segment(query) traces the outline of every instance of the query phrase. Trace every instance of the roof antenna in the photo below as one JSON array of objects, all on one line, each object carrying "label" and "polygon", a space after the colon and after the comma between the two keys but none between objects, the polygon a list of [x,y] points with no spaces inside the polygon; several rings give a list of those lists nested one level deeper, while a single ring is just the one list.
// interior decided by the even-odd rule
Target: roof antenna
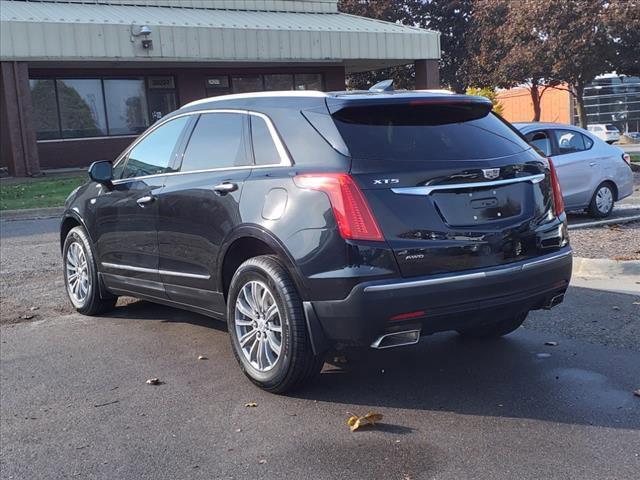
[{"label": "roof antenna", "polygon": [[375,93],[388,92],[394,91],[393,80],[394,79],[388,79],[377,83],[371,87],[369,88],[369,92]]}]

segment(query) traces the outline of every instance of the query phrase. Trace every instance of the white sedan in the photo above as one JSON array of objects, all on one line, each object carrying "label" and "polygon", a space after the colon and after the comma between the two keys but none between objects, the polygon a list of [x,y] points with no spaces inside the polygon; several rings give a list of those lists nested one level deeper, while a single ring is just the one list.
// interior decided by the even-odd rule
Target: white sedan
[{"label": "white sedan", "polygon": [[633,194],[633,177],[630,165],[630,157],[620,148],[606,143],[590,132],[575,126],[561,124],[536,122],[534,123],[514,123],[530,144],[552,160],[557,170],[566,210],[586,210],[591,216],[599,218],[606,217],[612,212],[615,202]]}]

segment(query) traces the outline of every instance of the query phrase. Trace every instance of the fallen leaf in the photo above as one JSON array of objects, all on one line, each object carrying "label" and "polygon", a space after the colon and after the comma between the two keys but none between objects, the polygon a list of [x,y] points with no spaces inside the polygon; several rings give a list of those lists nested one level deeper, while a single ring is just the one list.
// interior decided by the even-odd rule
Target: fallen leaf
[{"label": "fallen leaf", "polygon": [[370,412],[363,416],[358,416],[351,413],[346,423],[350,428],[352,432],[358,429],[362,426],[367,425],[375,425],[375,423],[381,421],[384,415],[378,413]]},{"label": "fallen leaf", "polygon": [[544,345],[549,346],[557,346],[558,344],[558,342],[554,341],[548,341],[544,343]]},{"label": "fallen leaf", "polygon": [[638,389],[637,389],[633,392],[635,396],[636,396],[640,397],[640,388]]},{"label": "fallen leaf", "polygon": [[260,459],[258,463],[261,464],[265,464],[267,463],[266,459]]},{"label": "fallen leaf", "polygon": [[153,385],[160,385],[161,383],[159,379],[157,378],[151,378],[147,380],[146,379],[146,384]]},{"label": "fallen leaf", "polygon": [[207,357],[203,355],[199,355],[198,358],[198,360],[208,360],[208,357]]},{"label": "fallen leaf", "polygon": [[245,407],[253,408],[258,406],[259,405],[255,402],[249,402],[245,404]]},{"label": "fallen leaf", "polygon": [[28,320],[33,318],[33,315],[26,314],[24,315],[20,315],[20,317],[18,318]]}]

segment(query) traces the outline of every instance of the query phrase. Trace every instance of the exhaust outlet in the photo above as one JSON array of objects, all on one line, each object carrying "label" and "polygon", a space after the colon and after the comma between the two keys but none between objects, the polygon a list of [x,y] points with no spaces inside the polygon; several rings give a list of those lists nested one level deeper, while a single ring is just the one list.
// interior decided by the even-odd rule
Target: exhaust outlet
[{"label": "exhaust outlet", "polygon": [[552,299],[548,302],[549,303],[542,308],[546,309],[550,309],[558,305],[563,302],[565,294],[560,294],[550,298]]},{"label": "exhaust outlet", "polygon": [[418,330],[412,330],[395,332],[384,334],[376,338],[376,340],[371,344],[371,348],[379,349],[383,349],[404,346],[415,344],[419,342],[421,330],[417,329]]}]

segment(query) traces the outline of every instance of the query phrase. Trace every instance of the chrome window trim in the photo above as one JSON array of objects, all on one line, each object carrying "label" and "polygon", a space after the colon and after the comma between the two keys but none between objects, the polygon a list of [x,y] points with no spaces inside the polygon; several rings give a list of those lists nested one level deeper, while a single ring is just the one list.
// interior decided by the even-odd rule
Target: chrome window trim
[{"label": "chrome window trim", "polygon": [[271,119],[265,114],[248,110],[234,109],[207,109],[181,113],[159,121],[140,136],[117,158],[113,165],[115,167],[126,158],[132,149],[158,128],[166,123],[175,119],[187,116],[215,113],[228,113],[250,115],[256,116],[262,118],[266,124],[280,158],[280,162],[276,164],[262,165],[246,165],[230,167],[225,167],[197,170],[183,172],[179,171],[119,179],[114,180],[112,184],[120,184],[136,180],[173,175],[180,175],[209,172],[228,171],[259,168],[290,167],[293,163]]},{"label": "chrome window trim", "polygon": [[517,265],[508,265],[498,269],[464,274],[451,275],[442,277],[397,283],[376,285],[371,285],[364,288],[365,293],[371,292],[395,290],[409,288],[443,284],[475,279],[488,278],[530,269],[539,267],[543,265],[572,255],[572,251],[570,250],[557,254],[551,255]]},{"label": "chrome window trim", "polygon": [[433,191],[446,190],[480,188],[491,187],[526,182],[536,184],[540,182],[545,178],[545,174],[537,174],[524,177],[518,177],[511,179],[498,180],[494,181],[481,182],[458,184],[432,185],[427,186],[407,187],[393,188],[391,189],[395,194],[416,195],[430,195]]},{"label": "chrome window trim", "polygon": [[118,264],[106,262],[100,262],[103,267],[137,272],[144,273],[156,273],[162,275],[175,276],[198,279],[208,280],[211,278],[210,275],[206,275],[187,273],[180,272],[174,271],[153,269],[149,268]]},{"label": "chrome window trim", "polygon": [[61,138],[57,139],[45,139],[37,140],[37,143],[47,143],[66,142],[87,141],[98,140],[119,139],[136,138],[140,135],[132,134],[127,134],[123,135],[100,136],[86,137]]}]

